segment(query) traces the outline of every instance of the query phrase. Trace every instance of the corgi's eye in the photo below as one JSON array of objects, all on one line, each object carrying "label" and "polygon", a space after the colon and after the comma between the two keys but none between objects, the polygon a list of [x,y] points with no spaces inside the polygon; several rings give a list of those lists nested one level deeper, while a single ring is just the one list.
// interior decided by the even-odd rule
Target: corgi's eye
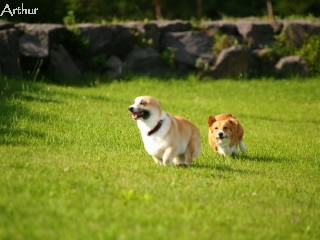
[{"label": "corgi's eye", "polygon": [[218,127],[215,127],[215,130],[218,130]]},{"label": "corgi's eye", "polygon": [[229,129],[227,127],[223,127],[224,131],[225,130]]},{"label": "corgi's eye", "polygon": [[141,100],[140,104],[144,106],[147,105],[147,102],[143,100]]}]

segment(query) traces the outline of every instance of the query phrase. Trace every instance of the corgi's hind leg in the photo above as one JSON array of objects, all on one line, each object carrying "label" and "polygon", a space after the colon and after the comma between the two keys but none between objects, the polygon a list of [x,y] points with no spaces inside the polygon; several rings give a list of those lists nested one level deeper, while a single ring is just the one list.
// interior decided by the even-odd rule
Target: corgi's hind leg
[{"label": "corgi's hind leg", "polygon": [[245,143],[241,140],[239,144],[239,146],[242,152],[245,153],[246,153],[247,150],[246,147]]}]

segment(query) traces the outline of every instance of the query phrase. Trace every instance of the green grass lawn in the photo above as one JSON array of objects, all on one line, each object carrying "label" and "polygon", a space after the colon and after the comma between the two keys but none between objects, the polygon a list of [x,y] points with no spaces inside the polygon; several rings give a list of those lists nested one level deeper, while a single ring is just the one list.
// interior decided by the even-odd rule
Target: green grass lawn
[{"label": "green grass lawn", "polygon": [[[135,77],[132,81],[103,83],[90,87],[68,87],[22,81],[0,79],[0,239],[126,239],[130,240],[137,239],[211,239],[318,239],[320,235],[320,79],[288,80],[243,80],[197,81],[193,76],[185,80],[161,80]],[[166,111],[189,118],[198,126],[202,134],[203,150],[192,166],[187,168],[157,166],[144,150],[139,131],[127,108],[138,95],[152,95],[161,100]],[[221,157],[214,153],[207,142],[207,116],[224,112],[233,113],[239,118],[245,130],[245,142],[249,151],[237,159]]]}]

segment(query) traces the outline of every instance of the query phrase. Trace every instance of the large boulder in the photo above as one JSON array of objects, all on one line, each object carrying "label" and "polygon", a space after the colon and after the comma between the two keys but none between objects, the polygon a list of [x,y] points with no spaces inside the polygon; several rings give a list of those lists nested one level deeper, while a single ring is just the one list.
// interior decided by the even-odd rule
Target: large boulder
[{"label": "large boulder", "polygon": [[213,42],[213,38],[205,33],[198,31],[190,31],[186,32],[176,32],[164,33],[161,42],[161,51],[167,51],[169,50],[174,52],[174,56],[175,60],[178,64],[183,64],[194,69],[197,59],[201,58],[205,61],[209,62],[213,60],[214,56],[212,52]]},{"label": "large boulder", "polygon": [[261,48],[272,45],[274,41],[274,30],[272,25],[268,22],[258,22],[240,21],[238,22],[237,23],[237,27],[239,32],[242,36],[244,40],[250,47],[251,48],[255,49],[256,48]]},{"label": "large boulder", "polygon": [[16,77],[21,76],[22,73],[19,61],[19,41],[18,41],[20,34],[21,36],[21,31],[18,30],[13,28],[3,28],[6,30],[0,30],[0,73],[7,76]]},{"label": "large boulder", "polygon": [[220,21],[206,21],[202,23],[201,23],[200,27],[205,29],[214,31],[220,34],[224,34],[240,37],[240,35],[236,24],[233,22],[222,20],[218,20]]},{"label": "large boulder", "polygon": [[123,64],[120,58],[116,56],[112,55],[112,56],[108,58],[105,64],[105,66],[103,72],[104,75],[110,78],[118,78],[122,75],[123,71]]},{"label": "large boulder", "polygon": [[192,25],[190,21],[176,20],[172,21],[164,20],[153,21],[152,23],[156,24],[159,29],[160,29],[161,33],[168,32],[180,32],[191,31],[192,29]]},{"label": "large boulder", "polygon": [[22,56],[41,59],[42,58],[47,58],[49,55],[49,50],[52,46],[56,44],[60,44],[68,34],[68,31],[64,25],[58,24],[19,24],[15,27],[25,32],[19,39],[19,45],[20,55]]},{"label": "large boulder", "polygon": [[302,57],[298,56],[287,56],[282,58],[277,62],[277,63],[275,67],[282,76],[308,76],[309,74],[308,65],[307,63]]},{"label": "large boulder", "polygon": [[129,28],[124,25],[113,25],[91,24],[80,24],[78,26],[80,30],[82,39],[86,41],[85,48],[85,52],[86,57],[93,57],[99,55],[116,55],[122,58],[126,56],[126,54],[132,50],[134,45],[134,37],[132,32]]},{"label": "large boulder", "polygon": [[79,24],[78,27],[80,29],[81,37],[84,42],[85,48],[84,50],[87,57],[90,57],[102,54],[107,54],[107,51],[112,48],[111,47],[112,38],[113,32],[114,32],[112,27],[110,26],[98,24]]},{"label": "large boulder", "polygon": [[239,45],[237,46],[231,47],[223,50],[219,55],[215,64],[205,75],[214,78],[237,78],[242,75],[245,74],[245,75],[250,73],[251,68],[253,60],[251,50],[244,46]]},{"label": "large boulder", "polygon": [[135,46],[139,47],[144,46],[149,46],[154,48],[157,49],[159,48],[160,34],[160,30],[157,25],[157,24],[153,23],[135,22],[128,22],[130,23],[126,23],[123,25],[129,28],[130,28],[133,33],[135,37]]},{"label": "large boulder", "polygon": [[123,25],[112,25],[114,33],[112,39],[112,43],[109,55],[115,55],[121,57],[119,58],[124,58],[134,47],[134,36],[131,29],[125,26],[125,24]]},{"label": "large boulder", "polygon": [[278,61],[280,57],[274,53],[275,52],[270,49],[267,48],[263,49],[256,49],[252,51],[254,60],[253,63],[252,67],[252,71],[251,71],[253,75],[258,77],[265,76],[274,76],[276,72],[275,66]]},{"label": "large boulder", "polygon": [[66,49],[61,45],[57,46],[53,46],[51,49],[50,55],[49,64],[48,68],[49,74],[52,80],[59,83],[62,82],[78,79],[81,77],[81,72],[80,70],[74,63]]},{"label": "large boulder", "polygon": [[14,28],[14,23],[10,22],[0,22],[0,30],[6,30],[7,29]]},{"label": "large boulder", "polygon": [[282,33],[285,37],[286,40],[295,47],[299,48],[303,45],[306,38],[311,35],[319,35],[320,38],[320,24],[309,21],[303,20],[291,20],[289,21],[283,21],[283,26]]},{"label": "large boulder", "polygon": [[167,74],[170,70],[164,63],[161,58],[160,54],[152,48],[139,48],[132,50],[128,55],[125,60],[126,68],[127,71],[131,73],[135,73],[149,75],[163,75]]}]

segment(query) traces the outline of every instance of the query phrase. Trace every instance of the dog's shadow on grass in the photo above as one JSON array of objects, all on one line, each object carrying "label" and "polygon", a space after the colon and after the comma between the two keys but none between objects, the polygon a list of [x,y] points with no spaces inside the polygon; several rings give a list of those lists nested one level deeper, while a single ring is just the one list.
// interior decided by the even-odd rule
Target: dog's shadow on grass
[{"label": "dog's shadow on grass", "polygon": [[225,172],[229,172],[248,173],[253,173],[256,171],[245,169],[245,170],[233,167],[233,162],[236,161],[250,161],[253,165],[255,161],[256,162],[274,163],[279,163],[284,161],[288,161],[288,159],[284,158],[277,158],[273,156],[267,156],[247,155],[245,154],[238,157],[232,158],[234,157],[222,157],[219,159],[215,159],[215,160],[212,164],[206,163],[193,163],[195,164],[190,166],[193,168],[202,169],[213,169]]},{"label": "dog's shadow on grass", "polygon": [[267,156],[251,155],[247,155],[245,154],[238,158],[237,159],[237,160],[244,161],[251,161],[262,162],[279,163],[284,161],[288,161],[287,160],[286,158],[280,158],[282,159],[272,156]]},{"label": "dog's shadow on grass", "polygon": [[[232,164],[215,163],[213,164],[196,164],[192,166],[192,168],[201,169],[205,169],[216,170],[220,172],[228,173],[232,173],[249,174],[258,174],[258,172],[254,170],[244,169],[236,168],[232,166]],[[221,176],[225,176],[222,174],[218,174],[217,177]]]}]

